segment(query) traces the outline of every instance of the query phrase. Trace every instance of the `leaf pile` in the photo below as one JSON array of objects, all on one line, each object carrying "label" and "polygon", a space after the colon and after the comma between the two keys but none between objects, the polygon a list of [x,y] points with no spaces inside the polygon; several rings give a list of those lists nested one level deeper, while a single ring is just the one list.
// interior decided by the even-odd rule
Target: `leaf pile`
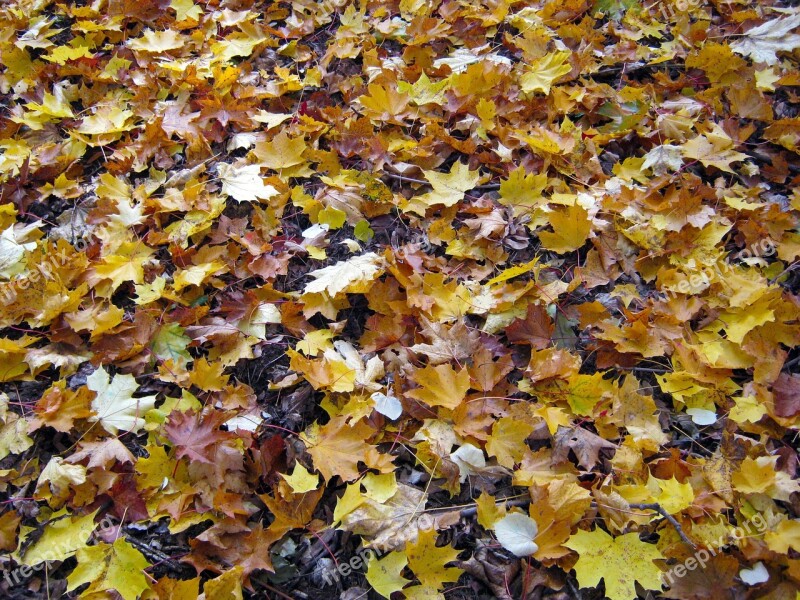
[{"label": "leaf pile", "polygon": [[[798,174],[800,13],[776,0],[760,3],[604,0],[481,1],[253,0],[10,0],[0,5],[0,327],[0,482],[3,597],[168,598],[316,597],[455,598],[564,598],[594,587],[593,597],[736,598],[794,598],[800,591],[800,503],[797,446],[800,413],[798,259],[800,252]],[[698,550],[713,555],[701,568],[689,567]]]}]

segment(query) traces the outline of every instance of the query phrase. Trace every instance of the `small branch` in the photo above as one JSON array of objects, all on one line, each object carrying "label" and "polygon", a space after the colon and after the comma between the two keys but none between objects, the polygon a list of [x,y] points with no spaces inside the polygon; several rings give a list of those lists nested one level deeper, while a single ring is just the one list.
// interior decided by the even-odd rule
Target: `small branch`
[{"label": "small branch", "polygon": [[800,363],[800,356],[799,356],[787,362],[783,365],[782,370],[788,370],[792,367],[799,363]]},{"label": "small branch", "polygon": [[[427,181],[414,178],[384,170],[381,174],[402,182],[424,185],[432,185]],[[478,185],[468,191],[474,190],[485,191],[500,190],[500,183],[488,183],[486,184]]]},{"label": "small branch", "polygon": [[183,564],[157,549],[152,548],[146,543],[131,536],[125,536],[125,540],[140,551],[140,552],[153,561],[160,564],[167,564],[172,571],[179,573],[183,572],[188,565]]},{"label": "small branch", "polygon": [[582,600],[582,595],[580,591],[572,580],[568,576],[567,580],[567,584],[573,597],[578,600]]},{"label": "small branch", "polygon": [[629,507],[644,510],[652,510],[656,512],[668,521],[673,526],[684,543],[688,544],[692,549],[696,549],[696,545],[688,538],[679,522],[658,503],[631,503]]},{"label": "small branch", "polygon": [[387,176],[393,179],[403,182],[413,183],[425,185],[430,185],[430,182],[414,178],[407,177],[403,175],[398,174],[387,171],[383,171],[382,174]]},{"label": "small branch", "polygon": [[[522,506],[526,506],[530,504],[530,499],[518,499],[516,500],[505,501],[500,501],[496,503],[497,505],[504,504],[509,507]],[[460,517],[470,517],[476,515],[477,511],[477,506],[473,506],[460,511]]]}]

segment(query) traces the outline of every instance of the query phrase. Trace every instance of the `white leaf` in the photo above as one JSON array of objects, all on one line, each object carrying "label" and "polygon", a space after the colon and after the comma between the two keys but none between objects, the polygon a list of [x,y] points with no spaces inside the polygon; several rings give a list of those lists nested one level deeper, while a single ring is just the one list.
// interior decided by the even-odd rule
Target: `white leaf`
[{"label": "white leaf", "polygon": [[452,73],[461,73],[471,64],[485,60],[499,64],[511,64],[510,59],[493,53],[481,55],[477,53],[486,48],[485,47],[470,49],[464,48],[460,48],[451,53],[448,57],[436,59],[432,65],[436,68],[440,68],[445,65],[450,66]]},{"label": "white leaf", "polygon": [[381,257],[372,252],[353,257],[345,261],[341,261],[333,265],[316,270],[309,273],[316,280],[306,285],[303,293],[316,293],[327,292],[329,296],[333,297],[354,285],[367,282],[376,278],[383,270]]},{"label": "white leaf", "polygon": [[267,125],[267,129],[278,126],[285,121],[294,117],[291,113],[272,113],[262,110],[251,117],[252,120]]},{"label": "white leaf", "polygon": [[659,176],[664,174],[668,171],[678,171],[681,167],[683,162],[682,151],[680,146],[665,144],[653,148],[644,156],[645,160],[641,167],[642,170],[652,168],[655,175]]},{"label": "white leaf", "polygon": [[154,407],[156,396],[150,396],[133,399],[132,395],[139,387],[132,375],[116,375],[111,382],[107,372],[101,367],[94,371],[87,379],[87,387],[98,395],[90,404],[96,414],[88,420],[97,421],[110,433],[116,435],[119,430],[137,432],[146,424],[142,416],[146,411]]},{"label": "white leaf", "polygon": [[458,467],[460,472],[460,481],[464,482],[467,476],[475,474],[486,466],[485,458],[483,451],[471,444],[464,444],[455,451],[451,453],[450,458]]},{"label": "white leaf", "polygon": [[538,546],[534,541],[538,531],[537,523],[530,517],[521,513],[514,512],[507,515],[495,523],[494,529],[497,538],[502,547],[511,552],[518,557],[523,557],[528,556],[534,553],[538,550]]},{"label": "white leaf", "polygon": [[29,252],[36,248],[37,242],[20,243],[30,231],[40,225],[42,221],[36,221],[34,224],[23,227],[13,225],[3,231],[0,235],[0,276],[8,278],[18,274],[24,270],[24,259],[26,252]]},{"label": "white leaf", "polygon": [[685,411],[686,413],[691,416],[693,423],[703,426],[715,424],[717,420],[717,416],[715,412],[709,410],[697,408],[690,408]]},{"label": "white leaf", "polygon": [[750,569],[744,569],[740,570],[739,575],[740,579],[745,583],[752,586],[763,583],[769,580],[769,574],[763,563],[759,561]]},{"label": "white leaf", "polygon": [[768,21],[748,31],[738,40],[730,44],[730,48],[735,52],[749,57],[755,62],[769,65],[778,64],[777,51],[791,51],[800,46],[800,35],[789,32],[800,25],[800,14],[796,14],[789,17],[781,18]]},{"label": "white leaf", "polygon": [[276,305],[266,302],[261,304],[238,323],[237,328],[244,334],[266,341],[267,337],[266,332],[266,324],[281,324],[281,314]]},{"label": "white leaf", "polygon": [[377,412],[392,420],[398,419],[402,412],[402,406],[398,398],[394,396],[388,396],[381,392],[375,392],[370,396],[374,403],[374,407]]},{"label": "white leaf", "polygon": [[265,185],[260,174],[260,166],[256,164],[236,167],[226,163],[220,163],[217,169],[218,175],[222,183],[222,192],[238,201],[256,201],[260,199],[269,199],[279,193],[272,185]]}]

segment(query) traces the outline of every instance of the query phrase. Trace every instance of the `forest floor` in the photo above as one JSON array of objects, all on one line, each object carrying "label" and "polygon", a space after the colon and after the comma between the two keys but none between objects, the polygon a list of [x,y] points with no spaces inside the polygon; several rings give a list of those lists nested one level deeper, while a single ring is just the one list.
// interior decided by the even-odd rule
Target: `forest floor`
[{"label": "forest floor", "polygon": [[581,0],[346,0],[257,2],[253,0],[7,0],[0,5],[0,574],[0,598],[240,599],[245,598],[624,600],[640,598],[797,600],[800,596],[800,367],[800,161],[800,12],[793,2]]}]

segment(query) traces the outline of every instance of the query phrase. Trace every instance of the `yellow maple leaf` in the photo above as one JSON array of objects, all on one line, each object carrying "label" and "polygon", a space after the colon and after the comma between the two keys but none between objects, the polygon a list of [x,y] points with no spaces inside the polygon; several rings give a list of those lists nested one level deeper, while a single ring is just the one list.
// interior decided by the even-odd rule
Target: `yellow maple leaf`
[{"label": "yellow maple leaf", "polygon": [[305,161],[302,155],[306,148],[306,141],[302,136],[290,138],[285,131],[282,131],[271,140],[257,143],[253,151],[253,153],[259,162],[260,166],[275,170],[287,169],[293,167],[303,164]]},{"label": "yellow maple leaf", "polygon": [[674,476],[668,480],[651,478],[648,482],[648,488],[657,492],[654,495],[657,501],[668,513],[673,514],[678,513],[691,506],[694,500],[694,491],[690,482],[680,483]]},{"label": "yellow maple leaf", "polygon": [[560,254],[573,251],[581,247],[585,242],[591,230],[591,222],[588,217],[588,213],[582,206],[572,205],[555,211],[548,216],[554,232],[543,231],[539,232],[539,237],[544,247]]},{"label": "yellow maple leaf", "polygon": [[110,280],[113,291],[124,282],[131,281],[136,284],[142,284],[144,280],[144,264],[153,256],[153,250],[140,242],[125,242],[112,254],[103,258],[103,262],[94,267],[95,272],[100,278]]},{"label": "yellow maple leaf", "polygon": [[734,141],[716,124],[712,131],[705,135],[699,135],[683,144],[682,149],[683,157],[698,160],[706,167],[713,166],[725,172],[734,173],[730,163],[743,161],[749,157],[747,155],[733,150]]},{"label": "yellow maple leaf", "polygon": [[422,105],[431,103],[441,105],[445,98],[444,92],[450,84],[450,77],[434,83],[428,77],[424,71],[413,85],[403,81],[398,82],[398,90],[403,94],[407,94],[414,103],[421,106]]},{"label": "yellow maple leaf", "polygon": [[447,363],[435,366],[430,365],[416,371],[412,378],[420,387],[406,392],[406,396],[424,402],[430,406],[441,406],[452,410],[458,407],[463,401],[470,386],[470,379],[468,370],[464,368],[457,372]]},{"label": "yellow maple leaf", "polygon": [[664,557],[655,545],[645,543],[640,540],[638,533],[633,532],[613,538],[602,529],[598,528],[591,532],[580,530],[563,545],[579,553],[579,558],[574,567],[581,587],[596,587],[602,578],[605,583],[605,595],[612,600],[630,600],[636,597],[635,582],[639,583],[646,590],[661,590],[661,571],[653,561]]},{"label": "yellow maple leaf", "polygon": [[423,215],[428,207],[436,205],[442,205],[446,207],[452,206],[464,199],[464,193],[476,186],[480,178],[478,171],[471,171],[468,165],[456,161],[452,166],[449,173],[442,173],[434,171],[424,171],[425,176],[433,188],[430,192],[413,198],[409,201],[407,210]]},{"label": "yellow maple leaf", "polygon": [[68,577],[68,592],[86,583],[91,584],[82,594],[88,595],[111,591],[117,591],[124,600],[135,600],[149,587],[143,570],[150,566],[145,557],[126,540],[120,537],[112,544],[100,543],[93,546],[88,546],[78,549],[77,554],[78,564]]},{"label": "yellow maple leaf", "polygon": [[162,31],[148,30],[140,37],[128,41],[128,45],[132,50],[153,53],[160,53],[179,48],[185,43],[183,38],[178,31],[171,29],[167,29]]},{"label": "yellow maple leaf", "polygon": [[742,493],[763,493],[775,499],[788,502],[791,494],[800,490],[800,482],[792,479],[787,473],[776,468],[779,456],[761,456],[754,459],[748,457],[741,464],[738,472],[732,473],[731,482],[735,489]]},{"label": "yellow maple leaf", "polygon": [[520,462],[527,447],[524,442],[532,432],[531,426],[524,421],[513,417],[503,417],[493,423],[492,433],[486,444],[486,450],[489,455],[497,458],[498,464],[512,469],[514,464]]},{"label": "yellow maple leaf", "polygon": [[527,93],[532,93],[538,91],[548,94],[554,81],[570,72],[572,68],[568,61],[572,53],[568,50],[549,53],[531,64],[528,71],[523,74],[520,78],[520,86],[523,91]]},{"label": "yellow maple leaf", "polygon": [[536,209],[544,208],[548,200],[541,194],[549,182],[546,173],[532,174],[526,174],[524,167],[519,167],[510,173],[508,178],[500,183],[500,197],[498,201],[505,206],[510,206],[516,215],[528,213]]},{"label": "yellow maple leaf", "polygon": [[314,424],[304,432],[300,436],[313,460],[314,466],[327,481],[338,475],[345,481],[352,481],[361,474],[357,464],[362,461],[369,466],[386,464],[386,460],[381,458],[376,449],[364,440],[373,436],[375,431],[368,423],[361,421],[352,426],[347,424],[348,416],[341,415],[333,418],[325,425]]},{"label": "yellow maple leaf", "polygon": [[402,125],[408,109],[409,97],[405,94],[401,93],[391,85],[387,87],[378,83],[371,83],[368,87],[368,94],[358,97],[358,101],[363,107],[367,109],[371,120],[375,122],[387,122]]},{"label": "yellow maple leaf", "polygon": [[416,541],[407,545],[406,552],[408,559],[408,565],[422,586],[434,590],[442,589],[444,583],[456,581],[462,572],[461,568],[447,568],[445,565],[457,559],[459,551],[449,546],[436,547],[437,531],[430,529],[420,531]]},{"label": "yellow maple leaf", "polygon": [[288,482],[294,493],[304,493],[318,489],[319,484],[319,476],[315,474],[311,474],[302,464],[297,462],[291,475],[287,475],[283,473],[279,474]]},{"label": "yellow maple leaf", "polygon": [[800,520],[796,519],[792,520],[786,519],[779,523],[775,529],[767,532],[764,537],[764,539],[771,551],[783,554],[788,554],[790,547],[796,551],[800,550]]},{"label": "yellow maple leaf", "polygon": [[[71,556],[80,548],[85,547],[88,540],[96,526],[94,522],[97,510],[89,514],[79,517],[71,515],[51,521],[44,526],[42,535],[34,542],[27,546],[19,562],[26,565],[32,566],[47,560],[65,560]],[[26,540],[21,540],[21,547],[25,546]]]},{"label": "yellow maple leaf", "polygon": [[377,555],[371,554],[367,567],[366,578],[374,590],[380,594],[385,598],[390,598],[391,594],[402,589],[402,588],[411,581],[401,576],[401,572],[408,565],[408,560],[404,552],[393,551],[378,560]]}]

